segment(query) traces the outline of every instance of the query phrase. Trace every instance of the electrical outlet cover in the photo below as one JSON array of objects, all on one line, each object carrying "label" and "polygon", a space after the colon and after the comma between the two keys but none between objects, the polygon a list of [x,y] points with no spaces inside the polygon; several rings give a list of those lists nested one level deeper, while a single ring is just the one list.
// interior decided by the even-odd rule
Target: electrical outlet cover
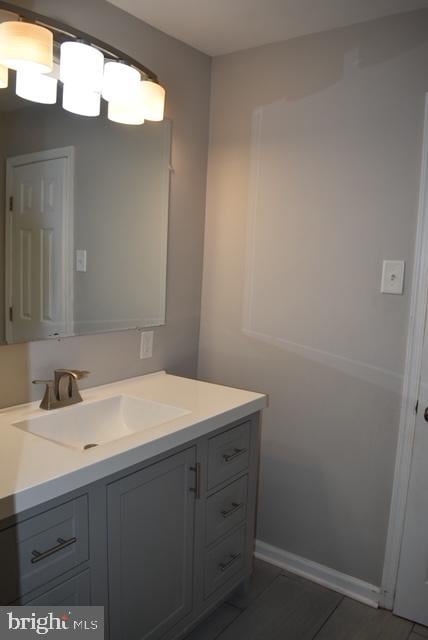
[{"label": "electrical outlet cover", "polygon": [[154,331],[145,331],[141,333],[140,348],[140,359],[152,358]]}]

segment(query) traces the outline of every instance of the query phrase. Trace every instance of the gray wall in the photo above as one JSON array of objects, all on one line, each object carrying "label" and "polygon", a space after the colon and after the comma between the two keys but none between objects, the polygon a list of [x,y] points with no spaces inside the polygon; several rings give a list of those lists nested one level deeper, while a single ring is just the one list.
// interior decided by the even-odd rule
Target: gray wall
[{"label": "gray wall", "polygon": [[139,361],[139,335],[135,332],[124,332],[98,336],[65,339],[60,342],[39,342],[23,345],[0,347],[0,407],[26,401],[31,396],[40,397],[42,390],[31,388],[31,378],[46,377],[57,366],[83,367],[93,371],[85,384],[94,385],[163,368],[186,375],[194,375],[196,371],[202,263],[210,73],[210,58],[130,16],[102,0],[32,0],[15,3],[66,22],[114,45],[141,61],[156,72],[167,90],[167,114],[173,121],[172,162],[174,170],[171,180],[167,288],[167,325],[155,330],[154,357],[150,360]]},{"label": "gray wall", "polygon": [[[428,12],[421,11],[215,58],[212,71],[211,112],[199,374],[201,378],[268,392],[271,404],[264,417],[258,534],[262,541],[375,584],[380,585],[391,492],[399,416],[416,217],[425,92],[428,88]],[[382,259],[405,259],[407,268],[405,296],[380,295]]]}]

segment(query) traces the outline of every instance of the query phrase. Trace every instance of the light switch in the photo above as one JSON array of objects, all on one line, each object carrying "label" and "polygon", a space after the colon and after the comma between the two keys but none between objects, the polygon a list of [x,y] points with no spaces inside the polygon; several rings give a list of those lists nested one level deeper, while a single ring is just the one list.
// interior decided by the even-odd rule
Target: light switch
[{"label": "light switch", "polygon": [[385,260],[383,263],[381,289],[381,293],[399,295],[403,293],[405,262],[397,260]]},{"label": "light switch", "polygon": [[141,333],[140,350],[140,359],[152,358],[154,331],[146,331]]},{"label": "light switch", "polygon": [[81,272],[86,272],[87,268],[87,251],[85,250],[76,250],[76,271]]}]

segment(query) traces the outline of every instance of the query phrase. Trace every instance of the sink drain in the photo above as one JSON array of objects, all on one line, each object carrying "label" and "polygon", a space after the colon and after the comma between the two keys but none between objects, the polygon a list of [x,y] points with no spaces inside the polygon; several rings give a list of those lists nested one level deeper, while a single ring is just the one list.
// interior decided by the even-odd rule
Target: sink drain
[{"label": "sink drain", "polygon": [[83,450],[87,450],[98,446],[98,444],[96,443],[89,443],[85,445],[84,444]]}]

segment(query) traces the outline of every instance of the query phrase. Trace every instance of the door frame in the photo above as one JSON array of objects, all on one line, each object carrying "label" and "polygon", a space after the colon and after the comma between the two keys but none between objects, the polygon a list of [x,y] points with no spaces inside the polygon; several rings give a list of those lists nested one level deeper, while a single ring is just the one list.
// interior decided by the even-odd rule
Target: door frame
[{"label": "door frame", "polygon": [[13,213],[9,205],[13,190],[13,170],[17,167],[24,165],[48,160],[65,159],[66,164],[63,199],[64,222],[61,254],[63,258],[64,276],[63,288],[66,335],[73,335],[74,325],[74,182],[75,148],[71,146],[63,147],[10,157],[6,159],[5,241],[5,335],[7,344],[13,344],[13,333],[9,315],[9,308],[12,303],[12,244],[13,240],[12,236],[13,228],[12,219]]},{"label": "door frame", "polygon": [[420,178],[419,200],[411,293],[405,366],[402,391],[401,408],[391,506],[381,588],[380,605],[388,609],[393,609],[406,512],[407,500],[412,462],[413,445],[416,426],[416,416],[422,366],[422,351],[424,339],[428,297],[428,93],[425,93],[425,104],[422,152]]}]

